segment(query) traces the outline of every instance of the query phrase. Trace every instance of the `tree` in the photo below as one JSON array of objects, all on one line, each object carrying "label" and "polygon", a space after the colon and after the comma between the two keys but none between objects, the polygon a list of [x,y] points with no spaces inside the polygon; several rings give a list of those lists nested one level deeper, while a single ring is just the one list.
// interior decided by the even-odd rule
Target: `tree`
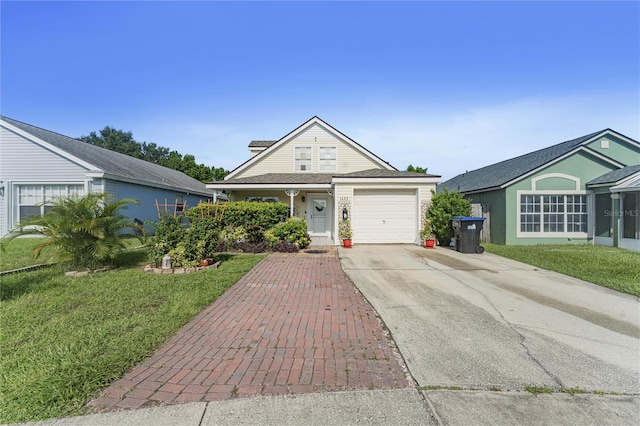
[{"label": "tree", "polygon": [[433,231],[441,245],[448,245],[450,240],[454,237],[454,232],[451,223],[452,216],[470,216],[472,211],[471,202],[460,193],[453,191],[449,192],[445,187],[443,191],[436,194],[432,189],[432,199],[426,216],[431,220]]},{"label": "tree", "polygon": [[118,254],[125,249],[124,239],[133,237],[141,239],[141,233],[122,232],[130,228],[141,230],[139,226],[132,222],[125,216],[119,213],[120,209],[125,209],[129,203],[140,204],[136,199],[123,199],[109,203],[106,194],[89,194],[81,197],[77,196],[54,199],[52,207],[41,217],[37,216],[20,222],[20,227],[12,232],[3,243],[3,247],[17,237],[22,235],[33,234],[44,236],[45,240],[34,248],[33,254],[36,259],[46,247],[53,247],[54,257],[58,262],[67,262],[76,267],[88,268],[92,269],[112,263]]},{"label": "tree", "polygon": [[411,164],[410,163],[406,170],[409,172],[421,173],[426,174],[428,169],[428,168],[419,167],[415,167]]},{"label": "tree", "polygon": [[87,136],[81,136],[78,139],[84,142],[150,162],[182,172],[189,176],[202,182],[210,182],[216,180],[222,180],[230,172],[222,168],[211,167],[197,163],[194,156],[189,154],[183,155],[174,150],[172,151],[168,148],[159,146],[155,143],[139,142],[135,141],[131,132],[127,132],[107,126],[99,132],[99,136],[96,132],[92,132]]}]

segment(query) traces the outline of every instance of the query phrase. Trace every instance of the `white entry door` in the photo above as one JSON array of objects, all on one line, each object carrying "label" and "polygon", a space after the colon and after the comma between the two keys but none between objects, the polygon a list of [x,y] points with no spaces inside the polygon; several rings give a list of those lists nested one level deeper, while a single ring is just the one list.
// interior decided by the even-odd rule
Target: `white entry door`
[{"label": "white entry door", "polygon": [[310,235],[325,235],[329,236],[330,231],[329,227],[330,223],[330,208],[329,197],[325,196],[316,196],[310,195],[308,198],[308,203],[307,210],[308,214],[309,230]]}]

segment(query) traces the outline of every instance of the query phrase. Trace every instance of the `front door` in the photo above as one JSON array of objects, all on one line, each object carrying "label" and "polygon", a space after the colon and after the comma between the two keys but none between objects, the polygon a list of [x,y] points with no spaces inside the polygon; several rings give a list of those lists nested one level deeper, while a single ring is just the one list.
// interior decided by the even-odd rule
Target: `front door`
[{"label": "front door", "polygon": [[326,196],[309,196],[308,214],[309,220],[309,233],[312,235],[329,235],[329,227],[330,217],[329,213],[330,207],[329,198]]}]

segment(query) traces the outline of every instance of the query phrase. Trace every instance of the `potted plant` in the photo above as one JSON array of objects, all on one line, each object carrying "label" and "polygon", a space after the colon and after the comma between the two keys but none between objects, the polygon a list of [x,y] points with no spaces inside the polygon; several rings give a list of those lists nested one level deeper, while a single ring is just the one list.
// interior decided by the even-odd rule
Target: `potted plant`
[{"label": "potted plant", "polygon": [[352,245],[352,232],[349,219],[346,219],[339,222],[339,237],[343,242],[343,246],[346,248],[350,248]]},{"label": "potted plant", "polygon": [[429,248],[433,248],[435,245],[435,236],[433,232],[433,228],[432,224],[431,219],[425,217],[423,224],[420,234],[421,240],[425,241],[425,247]]}]

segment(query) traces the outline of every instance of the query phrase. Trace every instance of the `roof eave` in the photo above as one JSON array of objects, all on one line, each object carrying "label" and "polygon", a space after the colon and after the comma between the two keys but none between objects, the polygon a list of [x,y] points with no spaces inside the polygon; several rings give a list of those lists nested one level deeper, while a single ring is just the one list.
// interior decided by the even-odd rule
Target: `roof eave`
[{"label": "roof eave", "polygon": [[162,184],[155,182],[147,181],[139,179],[125,177],[117,175],[106,173],[99,171],[93,171],[84,174],[90,178],[99,178],[106,179],[145,186],[174,191],[187,194],[200,195],[210,197],[214,195],[204,191],[200,191],[172,185],[168,184]]},{"label": "roof eave", "polygon": [[440,182],[440,178],[438,177],[366,177],[336,177],[332,179],[332,183],[402,183],[431,183],[436,184]]},{"label": "roof eave", "polygon": [[320,189],[324,190],[333,188],[330,183],[320,184],[315,184],[309,183],[305,184],[285,183],[268,183],[236,184],[230,183],[226,184],[223,182],[219,182],[206,184],[207,189],[228,190],[249,190],[272,189],[298,189],[303,190],[316,189]]}]

